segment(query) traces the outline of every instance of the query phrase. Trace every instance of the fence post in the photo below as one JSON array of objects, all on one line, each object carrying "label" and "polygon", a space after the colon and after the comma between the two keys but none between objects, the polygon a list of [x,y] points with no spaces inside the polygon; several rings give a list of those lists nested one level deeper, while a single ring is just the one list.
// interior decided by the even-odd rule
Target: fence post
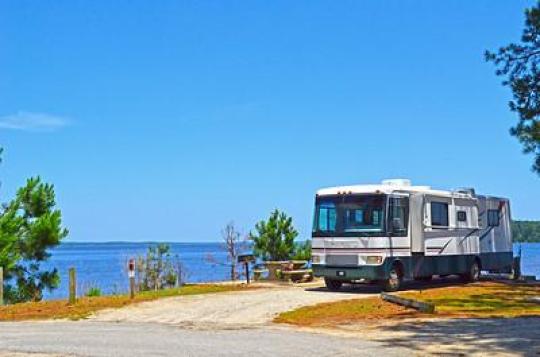
[{"label": "fence post", "polygon": [[69,303],[71,304],[75,304],[76,302],[76,274],[75,267],[74,269],[73,267],[69,269]]},{"label": "fence post", "polygon": [[0,266],[0,305],[1,307],[4,303],[3,296],[3,268],[4,267]]}]

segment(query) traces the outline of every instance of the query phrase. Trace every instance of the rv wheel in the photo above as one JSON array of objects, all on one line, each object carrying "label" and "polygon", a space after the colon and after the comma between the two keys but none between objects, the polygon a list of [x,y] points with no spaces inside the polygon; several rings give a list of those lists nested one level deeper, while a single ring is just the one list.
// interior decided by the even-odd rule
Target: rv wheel
[{"label": "rv wheel", "polygon": [[342,282],[340,281],[327,278],[325,278],[325,284],[327,288],[331,291],[337,291],[341,288],[342,284]]},{"label": "rv wheel", "polygon": [[384,281],[384,285],[383,287],[385,291],[396,291],[400,289],[402,281],[402,271],[399,266],[398,264],[394,264],[388,275],[388,278]]},{"label": "rv wheel", "polygon": [[471,265],[469,271],[464,277],[466,281],[473,282],[478,281],[480,277],[480,266],[477,260],[475,260]]}]

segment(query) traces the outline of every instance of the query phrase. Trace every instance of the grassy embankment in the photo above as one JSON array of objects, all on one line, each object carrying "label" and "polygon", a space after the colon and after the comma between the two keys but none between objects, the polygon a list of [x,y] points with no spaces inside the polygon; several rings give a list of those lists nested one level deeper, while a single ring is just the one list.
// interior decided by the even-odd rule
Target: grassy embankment
[{"label": "grassy embankment", "polygon": [[15,321],[30,320],[53,319],[79,319],[87,317],[94,312],[109,308],[118,308],[135,303],[154,300],[165,297],[214,293],[252,289],[254,288],[243,285],[215,284],[190,284],[179,288],[142,292],[136,295],[135,299],[130,299],[129,295],[117,295],[93,297],[80,297],[74,305],[69,305],[66,300],[57,300],[25,303],[3,306],[0,307],[0,321]]},{"label": "grassy embankment", "polygon": [[374,297],[341,301],[310,306],[283,313],[276,318],[275,322],[292,324],[301,326],[328,327],[380,319],[398,319],[416,317],[474,317],[478,318],[501,317],[540,316],[540,304],[529,302],[525,299],[540,295],[540,285],[510,285],[492,282],[482,282],[466,285],[425,289],[400,293],[399,296],[435,304],[437,312],[433,315],[428,315],[383,301],[378,297]]}]

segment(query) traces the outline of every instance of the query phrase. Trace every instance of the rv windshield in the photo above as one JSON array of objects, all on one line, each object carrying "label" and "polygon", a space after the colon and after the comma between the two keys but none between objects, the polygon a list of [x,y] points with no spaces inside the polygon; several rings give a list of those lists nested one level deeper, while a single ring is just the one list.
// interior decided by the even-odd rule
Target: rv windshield
[{"label": "rv windshield", "polygon": [[380,235],[384,230],[384,217],[385,195],[337,195],[335,196],[327,196],[317,197],[314,220],[313,236],[347,236],[370,235]]}]

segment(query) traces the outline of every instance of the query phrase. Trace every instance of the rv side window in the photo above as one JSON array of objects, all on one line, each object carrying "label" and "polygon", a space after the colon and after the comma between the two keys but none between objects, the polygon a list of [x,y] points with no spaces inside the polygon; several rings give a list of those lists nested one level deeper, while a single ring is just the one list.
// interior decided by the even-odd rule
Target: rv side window
[{"label": "rv side window", "polygon": [[436,226],[447,227],[448,225],[448,205],[447,203],[435,202],[431,202],[431,224],[432,226]]},{"label": "rv side window", "polygon": [[467,220],[467,215],[465,211],[457,211],[457,218],[458,222],[466,222]]},{"label": "rv side window", "polygon": [[500,211],[491,209],[487,211],[488,217],[488,226],[494,227],[495,226],[499,226],[499,212]]}]

